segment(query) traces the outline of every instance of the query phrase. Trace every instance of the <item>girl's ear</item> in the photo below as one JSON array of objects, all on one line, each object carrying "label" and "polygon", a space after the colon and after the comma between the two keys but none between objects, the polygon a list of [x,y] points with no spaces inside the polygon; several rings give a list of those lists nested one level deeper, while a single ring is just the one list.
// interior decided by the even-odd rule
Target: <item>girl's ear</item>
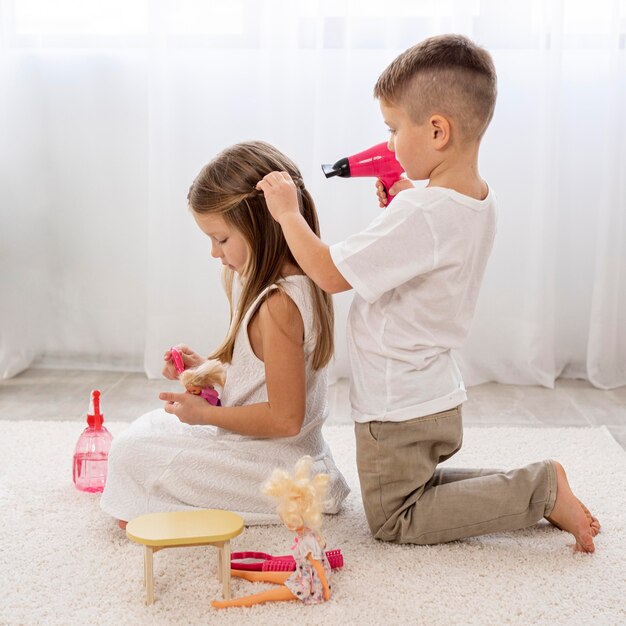
[{"label": "girl's ear", "polygon": [[430,127],[430,135],[433,142],[433,146],[435,150],[441,150],[447,145],[450,140],[450,123],[447,118],[438,114],[432,116],[429,121]]}]

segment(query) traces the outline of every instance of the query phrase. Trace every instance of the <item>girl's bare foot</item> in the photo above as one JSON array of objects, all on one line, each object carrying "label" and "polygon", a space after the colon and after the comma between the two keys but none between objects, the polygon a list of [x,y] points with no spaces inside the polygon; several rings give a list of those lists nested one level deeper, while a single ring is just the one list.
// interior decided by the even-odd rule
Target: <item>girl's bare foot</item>
[{"label": "girl's bare foot", "polygon": [[[559,462],[553,462],[555,468],[557,480],[557,492],[556,501],[550,516],[546,518],[549,522],[573,535],[576,541],[575,550],[590,553],[595,551],[593,540],[594,535],[591,521],[580,502],[573,493],[569,485],[565,471]],[[589,514],[592,520],[596,518]],[[599,524],[596,520],[597,525],[599,530]]]}]

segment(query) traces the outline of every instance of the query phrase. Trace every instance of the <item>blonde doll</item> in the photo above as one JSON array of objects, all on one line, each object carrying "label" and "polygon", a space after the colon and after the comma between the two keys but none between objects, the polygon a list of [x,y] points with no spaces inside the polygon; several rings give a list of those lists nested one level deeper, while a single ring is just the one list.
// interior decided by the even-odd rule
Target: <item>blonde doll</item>
[{"label": "blonde doll", "polygon": [[322,520],[322,510],[324,498],[329,480],[329,474],[319,473],[311,477],[312,457],[304,456],[296,463],[294,476],[277,468],[263,488],[263,493],[272,497],[278,501],[277,511],[286,527],[297,534],[292,549],[296,567],[293,572],[262,571],[258,572],[231,570],[232,575],[252,581],[276,583],[281,586],[260,593],[230,600],[212,602],[212,607],[221,608],[236,606],[249,606],[270,601],[299,600],[306,604],[315,604],[327,601],[330,597],[330,566],[324,552],[325,544],[319,532]]},{"label": "blonde doll", "polygon": [[215,385],[224,386],[225,378],[224,368],[220,362],[213,359],[209,359],[204,363],[194,368],[184,370],[179,375],[179,379],[189,393],[200,396],[214,406],[221,406],[218,393],[214,387]]}]

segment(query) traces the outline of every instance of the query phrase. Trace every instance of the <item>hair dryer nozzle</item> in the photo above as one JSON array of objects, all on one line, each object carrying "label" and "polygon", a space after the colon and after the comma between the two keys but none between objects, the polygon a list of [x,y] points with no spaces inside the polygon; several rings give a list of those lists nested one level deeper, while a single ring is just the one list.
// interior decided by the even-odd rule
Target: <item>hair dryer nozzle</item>
[{"label": "hair dryer nozzle", "polygon": [[328,164],[322,164],[322,168],[324,175],[328,178],[335,176],[346,177],[350,177],[350,168],[348,158],[342,158],[332,165]]}]

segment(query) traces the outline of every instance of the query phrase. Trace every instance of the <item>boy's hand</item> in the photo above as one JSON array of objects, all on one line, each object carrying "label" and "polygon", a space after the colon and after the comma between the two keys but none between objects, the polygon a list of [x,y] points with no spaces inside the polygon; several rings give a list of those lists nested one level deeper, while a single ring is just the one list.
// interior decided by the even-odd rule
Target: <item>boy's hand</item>
[{"label": "boy's hand", "polygon": [[163,392],[159,394],[159,398],[165,402],[164,410],[168,413],[176,415],[181,422],[193,425],[206,425],[211,423],[208,420],[211,405],[201,397],[190,393],[183,393]]},{"label": "boy's hand", "polygon": [[262,180],[257,183],[256,188],[264,193],[267,206],[273,218],[280,223],[281,218],[287,214],[294,213],[299,214],[300,212],[296,187],[290,175],[286,172],[273,171],[266,175]]},{"label": "boy's hand", "polygon": [[[175,346],[180,352],[186,369],[200,365],[206,361],[207,359],[196,353],[187,346],[183,344]],[[165,378],[171,380],[177,380],[179,376],[172,359],[171,351],[169,348],[163,355],[165,363],[163,367],[162,373]]]},{"label": "boy's hand", "polygon": [[[389,189],[390,195],[394,195],[405,189],[411,188],[414,186],[411,181],[405,178],[401,178],[393,184],[391,188]],[[376,185],[376,191],[380,208],[385,208],[388,203],[387,194],[381,181],[377,178]]]}]

